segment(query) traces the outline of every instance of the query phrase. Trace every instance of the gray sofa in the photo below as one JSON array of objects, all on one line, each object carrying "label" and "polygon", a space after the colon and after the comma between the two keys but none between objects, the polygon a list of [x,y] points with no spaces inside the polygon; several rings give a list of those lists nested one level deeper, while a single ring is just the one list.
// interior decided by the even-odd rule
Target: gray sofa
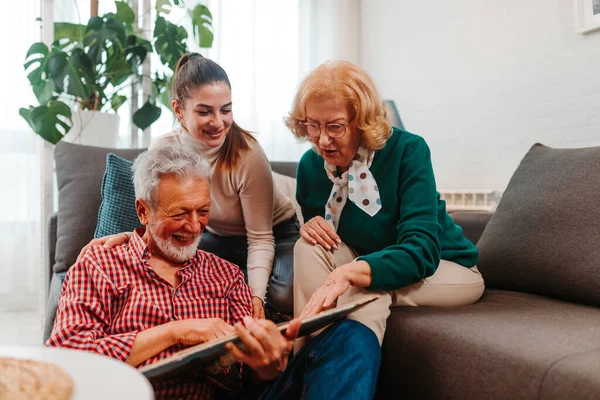
[{"label": "gray sofa", "polygon": [[[600,246],[592,246],[600,231],[600,212],[578,204],[578,194],[593,185],[569,165],[586,166],[592,161],[596,172],[600,172],[600,150],[582,155],[534,146],[520,165],[495,213],[462,211],[450,213],[470,240],[478,244],[481,254],[479,268],[486,280],[486,290],[480,302],[470,306],[453,308],[394,308],[390,317],[383,346],[383,355],[377,398],[436,399],[600,399],[600,307]],[[106,155],[110,150],[60,142],[55,149],[59,194],[59,211],[48,223],[49,262],[52,267],[52,281],[49,299],[45,337],[50,333],[60,286],[59,274],[64,273],[74,261],[79,251],[93,236],[100,199],[100,187]],[[297,166],[293,163],[272,163],[273,170],[293,177]],[[133,159],[140,150],[115,150],[116,154]]]}]

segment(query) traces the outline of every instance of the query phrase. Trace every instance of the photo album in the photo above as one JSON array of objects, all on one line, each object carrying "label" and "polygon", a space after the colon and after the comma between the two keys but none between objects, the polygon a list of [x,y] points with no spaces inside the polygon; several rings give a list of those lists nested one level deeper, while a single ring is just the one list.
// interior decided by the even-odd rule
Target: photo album
[{"label": "photo album", "polygon": [[[235,363],[237,359],[225,349],[225,345],[230,342],[240,346],[244,346],[238,335],[234,334],[219,339],[189,347],[178,352],[167,358],[140,368],[139,371],[152,381],[159,381],[187,371],[191,369],[202,369],[208,374],[216,374]],[[297,337],[301,337],[310,334],[328,326],[333,323],[342,319],[355,310],[377,299],[380,296],[374,295],[335,308],[324,311],[316,315],[301,319],[302,324]],[[290,322],[285,322],[277,325],[279,330],[284,334]]]}]

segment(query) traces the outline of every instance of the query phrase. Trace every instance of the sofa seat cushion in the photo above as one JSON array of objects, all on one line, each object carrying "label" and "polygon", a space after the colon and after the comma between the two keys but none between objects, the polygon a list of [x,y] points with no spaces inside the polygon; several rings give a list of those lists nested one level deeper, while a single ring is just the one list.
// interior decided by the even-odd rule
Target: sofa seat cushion
[{"label": "sofa seat cushion", "polygon": [[[546,375],[553,365],[562,359],[580,353],[600,349],[600,309],[523,293],[495,290],[487,290],[481,300],[474,305],[452,308],[394,308],[389,319],[383,346],[383,355],[378,396],[383,398],[388,393],[402,393],[403,398],[452,399],[537,399],[543,384],[553,375]],[[596,386],[600,381],[600,369],[596,369],[589,378]]]},{"label": "sofa seat cushion", "polygon": [[578,353],[557,361],[555,364],[550,367],[542,386],[540,400],[561,400],[565,399],[590,400],[594,400],[600,398],[600,380],[598,376],[600,369],[600,348],[594,351]]}]

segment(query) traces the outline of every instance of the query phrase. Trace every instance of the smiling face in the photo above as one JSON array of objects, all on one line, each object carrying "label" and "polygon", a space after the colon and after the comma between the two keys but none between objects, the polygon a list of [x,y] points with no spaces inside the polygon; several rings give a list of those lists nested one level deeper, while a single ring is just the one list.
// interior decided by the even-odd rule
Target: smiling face
[{"label": "smiling face", "polygon": [[187,177],[167,176],[162,178],[155,194],[155,208],[151,207],[141,199],[136,199],[136,207],[140,220],[147,228],[144,238],[152,254],[176,263],[183,263],[191,259],[196,253],[200,238],[208,222],[210,203],[210,192],[208,180],[195,177]]},{"label": "smiling face", "polygon": [[[350,122],[354,117],[346,100],[339,96],[332,96],[328,97],[311,97],[306,102],[306,118],[307,122],[321,124],[321,131],[319,136],[314,138],[308,138],[317,148],[320,155],[329,163],[337,166],[341,173],[347,169],[357,153],[361,140],[362,134],[360,130],[356,128],[355,121]],[[325,131],[326,124],[343,124],[348,123],[345,134],[341,137],[337,138],[331,138]]]},{"label": "smiling face", "polygon": [[195,139],[210,147],[217,147],[221,145],[226,136],[229,132],[233,121],[231,91],[228,85],[224,82],[217,82],[213,83],[205,84],[189,92],[190,96],[184,100],[183,108],[178,100],[173,100],[172,105],[174,111],[181,124],[189,133]]}]

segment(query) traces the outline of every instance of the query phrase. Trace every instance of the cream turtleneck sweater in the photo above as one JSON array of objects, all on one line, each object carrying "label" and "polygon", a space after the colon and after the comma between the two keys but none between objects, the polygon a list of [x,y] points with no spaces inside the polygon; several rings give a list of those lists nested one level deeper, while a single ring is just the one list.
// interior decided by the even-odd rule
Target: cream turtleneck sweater
[{"label": "cream turtleneck sweater", "polygon": [[260,145],[256,143],[249,143],[250,149],[243,153],[238,162],[235,170],[223,172],[215,169],[219,147],[211,148],[196,140],[181,127],[152,141],[151,149],[175,143],[183,144],[198,150],[211,164],[211,172],[210,195],[211,199],[210,216],[207,228],[212,233],[223,236],[247,236],[248,246],[247,264],[249,283],[254,295],[264,299],[274,261],[275,245],[272,227],[277,224],[292,217],[295,213],[294,207],[289,199],[273,186],[270,164]]}]

